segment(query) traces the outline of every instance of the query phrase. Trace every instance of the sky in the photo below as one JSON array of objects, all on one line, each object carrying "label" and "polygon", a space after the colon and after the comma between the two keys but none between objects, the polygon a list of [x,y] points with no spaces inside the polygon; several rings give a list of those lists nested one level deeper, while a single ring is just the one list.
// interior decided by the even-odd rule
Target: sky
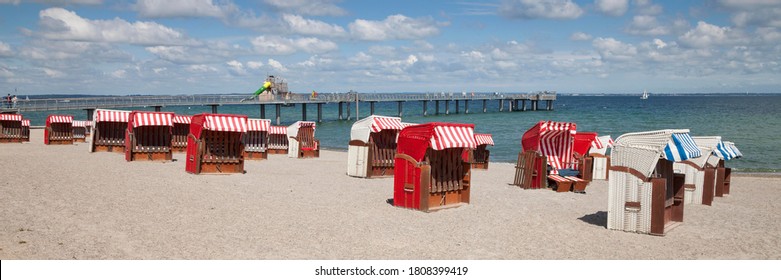
[{"label": "sky", "polygon": [[550,90],[562,93],[678,93],[781,92],[781,0],[706,0],[702,1],[616,0],[496,0],[492,1],[396,0],[117,0],[0,0],[0,94],[17,90],[19,94],[202,94],[255,92],[268,74],[286,79],[292,92],[415,92],[526,92]]}]

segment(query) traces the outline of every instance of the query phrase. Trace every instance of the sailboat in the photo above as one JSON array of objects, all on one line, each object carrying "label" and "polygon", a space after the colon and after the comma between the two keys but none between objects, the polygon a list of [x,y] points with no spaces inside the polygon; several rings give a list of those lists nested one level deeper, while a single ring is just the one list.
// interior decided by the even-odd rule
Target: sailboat
[{"label": "sailboat", "polygon": [[648,93],[645,89],[641,97],[642,100],[648,99],[649,94]]}]

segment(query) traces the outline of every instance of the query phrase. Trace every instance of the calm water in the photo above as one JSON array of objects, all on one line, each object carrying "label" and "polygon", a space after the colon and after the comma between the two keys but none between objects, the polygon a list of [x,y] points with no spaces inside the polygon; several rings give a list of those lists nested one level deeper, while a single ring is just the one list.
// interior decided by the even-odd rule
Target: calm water
[{"label": "calm water", "polygon": [[[642,101],[636,96],[559,96],[554,111],[499,112],[498,101],[488,101],[488,113],[482,113],[482,101],[470,102],[470,114],[464,114],[463,103],[459,114],[455,114],[455,102],[450,103],[450,115],[444,115],[444,101],[440,105],[440,115],[434,116],[434,102],[429,102],[429,116],[422,116],[422,102],[409,102],[404,105],[403,121],[416,123],[441,122],[474,123],[476,132],[493,134],[496,146],[490,148],[492,161],[514,162],[520,149],[520,140],[523,133],[540,120],[564,121],[577,123],[579,131],[595,131],[601,135],[608,134],[615,138],[624,133],[631,132],[675,128],[688,128],[694,136],[721,135],[724,140],[734,142],[744,155],[741,159],[731,160],[727,165],[741,171],[760,172],[781,172],[781,96],[655,96]],[[350,121],[338,121],[337,104],[323,105],[323,123],[319,124],[316,136],[324,147],[346,150],[351,126],[355,119],[355,106],[350,107],[354,118]],[[260,115],[260,107],[256,105],[220,106],[219,113],[244,114],[257,119]],[[301,119],[301,106],[282,108],[282,125],[289,124]],[[167,107],[163,110],[189,115],[211,111],[210,107],[195,106],[191,107]],[[397,115],[397,105],[394,101],[376,105],[375,114],[393,116]],[[44,125],[46,116],[54,112],[26,112],[25,117],[31,119],[33,125]],[[57,113],[72,114],[78,120],[86,119],[86,111],[74,110]],[[313,120],[317,118],[316,106],[310,104],[307,108],[307,120]],[[369,115],[369,105],[361,103],[359,109],[362,117]],[[273,106],[266,106],[266,118],[275,117]],[[128,108],[128,110],[153,110],[150,108]]]}]

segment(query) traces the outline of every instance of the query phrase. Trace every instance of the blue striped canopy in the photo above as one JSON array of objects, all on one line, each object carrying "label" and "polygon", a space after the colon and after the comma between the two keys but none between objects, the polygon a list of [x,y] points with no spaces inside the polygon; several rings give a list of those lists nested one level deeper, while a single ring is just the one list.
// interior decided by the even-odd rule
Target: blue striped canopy
[{"label": "blue striped canopy", "polygon": [[732,154],[734,154],[734,157],[732,158],[739,158],[743,157],[742,153],[740,152],[734,144],[730,142],[728,145],[725,145],[729,151],[731,151]]},{"label": "blue striped canopy", "polygon": [[731,159],[736,157],[737,155],[729,146],[720,141],[717,145],[717,149],[713,151],[714,154],[721,159],[726,160],[731,160]]},{"label": "blue striped canopy", "polygon": [[688,133],[673,133],[671,138],[667,145],[664,149],[664,153],[663,155],[665,159],[676,162],[683,161],[692,158],[700,157],[701,153],[695,142]]}]

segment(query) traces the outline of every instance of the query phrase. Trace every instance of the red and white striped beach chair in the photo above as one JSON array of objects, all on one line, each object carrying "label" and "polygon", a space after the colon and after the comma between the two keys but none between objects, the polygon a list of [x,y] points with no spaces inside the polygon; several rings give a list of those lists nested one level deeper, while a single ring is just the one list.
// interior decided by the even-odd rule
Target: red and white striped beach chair
[{"label": "red and white striped beach chair", "polygon": [[287,133],[287,126],[274,126],[272,125],[269,130],[269,137],[268,154],[288,154],[289,143]]},{"label": "red and white striped beach chair", "polygon": [[522,151],[519,155],[518,161],[516,167],[516,173],[513,185],[514,184],[526,189],[536,189],[546,187],[546,179],[548,174],[559,174],[559,170],[564,169],[572,169],[577,168],[577,163],[574,159],[573,154],[573,147],[574,135],[576,132],[576,123],[545,121],[541,121],[525,132],[522,138]]},{"label": "red and white striped beach chair", "polygon": [[197,114],[192,117],[186,155],[186,171],[193,174],[212,173],[244,173],[244,161],[243,156],[244,146],[242,142],[243,136],[247,129],[247,116],[226,114]]},{"label": "red and white striped beach chair", "polygon": [[48,145],[55,144],[59,144],[72,145],[74,140],[73,139],[73,133],[72,128],[73,116],[67,115],[48,115],[46,122],[46,127],[44,133],[44,144]]},{"label": "red and white striped beach chair", "polygon": [[173,121],[172,134],[172,151],[177,153],[182,152],[186,152],[187,144],[187,137],[190,130],[191,116],[181,115],[174,115]]},{"label": "red and white striped beach chair", "polygon": [[168,161],[172,160],[172,149],[171,130],[173,126],[173,121],[174,113],[168,112],[156,112],[134,111],[129,114],[125,143],[125,157],[126,161]]},{"label": "red and white striped beach chair", "polygon": [[351,176],[368,178],[372,177],[393,176],[394,161],[397,145],[397,139],[399,131],[403,128],[400,117],[391,117],[372,115],[357,121],[352,126],[350,136],[350,141],[348,147],[348,157],[347,174]]},{"label": "red and white striped beach chair", "polygon": [[72,124],[73,136],[74,142],[86,142],[87,128],[87,121],[74,120]]},{"label": "red and white striped beach chair", "polygon": [[319,157],[319,141],[315,137],[316,123],[309,121],[298,121],[287,127],[288,145],[288,157],[305,158],[315,158]]},{"label": "red and white striped beach chair", "polygon": [[124,153],[125,145],[125,133],[127,129],[130,111],[98,109],[94,112],[92,124],[94,124],[92,136],[91,134],[90,152],[109,152]]},{"label": "red and white striped beach chair", "polygon": [[248,160],[262,160],[268,158],[269,130],[271,121],[268,119],[256,119],[250,118],[248,121],[248,130],[244,137],[245,150],[244,151],[244,158]]},{"label": "red and white striped beach chair", "polygon": [[494,146],[494,142],[491,134],[481,134],[475,133],[474,135],[477,148],[473,150],[470,150],[470,161],[472,169],[488,169],[489,162],[490,156],[490,151],[486,149],[488,145]]},{"label": "red and white striped beach chair", "polygon": [[436,123],[429,123],[405,127],[399,134],[394,170],[394,187],[393,204],[399,207],[415,209],[426,212],[470,203],[471,179],[471,168],[468,158],[468,151],[476,147],[474,136],[474,125],[470,124]]},{"label": "red and white striped beach chair", "polygon": [[21,136],[22,142],[30,142],[30,120],[28,119],[22,119],[21,124],[22,125],[21,132]]},{"label": "red and white striped beach chair", "polygon": [[[18,143],[23,142],[23,134],[22,115],[14,114],[10,114],[0,113],[0,143]],[[28,121],[27,131],[29,135],[29,123]],[[29,142],[29,136],[27,138]]]},{"label": "red and white striped beach chair", "polygon": [[695,142],[689,135],[689,129],[673,130],[672,129],[624,134],[617,138],[611,153],[612,164],[610,168],[608,198],[608,215],[607,228],[609,229],[657,235],[663,235],[683,221],[685,175],[674,173],[673,163],[700,157],[701,153]]}]

